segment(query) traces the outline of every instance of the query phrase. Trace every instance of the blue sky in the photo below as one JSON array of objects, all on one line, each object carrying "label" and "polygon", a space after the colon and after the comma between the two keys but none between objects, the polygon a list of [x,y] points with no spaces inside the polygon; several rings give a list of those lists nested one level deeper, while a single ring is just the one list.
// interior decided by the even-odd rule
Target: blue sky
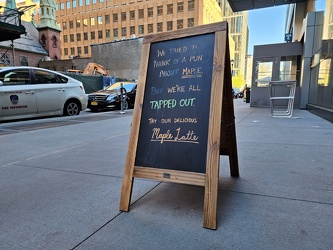
[{"label": "blue sky", "polygon": [[283,5],[279,6],[261,9],[252,10],[248,11],[249,42],[248,53],[249,54],[253,55],[253,46],[256,45],[268,44],[279,43],[283,43],[284,39],[285,29],[284,31],[286,16],[286,10],[288,5]]}]

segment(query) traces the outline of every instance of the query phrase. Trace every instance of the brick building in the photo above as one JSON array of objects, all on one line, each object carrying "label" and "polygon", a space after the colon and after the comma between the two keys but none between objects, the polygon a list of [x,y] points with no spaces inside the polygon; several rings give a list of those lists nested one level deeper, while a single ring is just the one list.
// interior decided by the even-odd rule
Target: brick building
[{"label": "brick building", "polygon": [[[90,44],[100,44],[131,37],[141,37],[151,33],[155,33],[169,31],[220,21],[222,20],[221,8],[216,0],[204,0],[200,1],[190,0],[179,1],[175,0],[167,0],[163,1],[153,0],[146,1],[140,0],[75,0],[71,1],[63,0],[57,0],[57,20],[62,29],[61,37],[62,59],[66,59],[78,56],[87,57],[91,56]],[[36,13],[36,20],[38,20],[40,13]]]}]

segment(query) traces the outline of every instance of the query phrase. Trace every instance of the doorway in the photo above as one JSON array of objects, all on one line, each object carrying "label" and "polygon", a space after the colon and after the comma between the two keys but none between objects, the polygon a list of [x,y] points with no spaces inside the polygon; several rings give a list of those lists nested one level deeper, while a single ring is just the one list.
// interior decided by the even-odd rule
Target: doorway
[{"label": "doorway", "polygon": [[281,81],[296,80],[297,82],[295,101],[294,106],[299,106],[299,96],[300,92],[299,88],[301,64],[301,59],[302,47],[301,43],[285,43],[283,44],[278,44],[255,46],[254,49],[252,77],[251,96],[250,105],[257,107],[268,107],[270,106],[268,85],[270,81]]}]

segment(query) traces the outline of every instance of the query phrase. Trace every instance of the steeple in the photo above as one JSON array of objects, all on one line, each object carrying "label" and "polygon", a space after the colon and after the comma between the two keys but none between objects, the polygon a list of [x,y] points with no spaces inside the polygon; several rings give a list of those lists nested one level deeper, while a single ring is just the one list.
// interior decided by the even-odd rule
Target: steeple
[{"label": "steeple", "polygon": [[[51,29],[56,30],[60,32],[61,30],[60,26],[56,21],[56,13],[55,15],[56,9],[56,5],[54,0],[40,0],[40,7],[41,11],[40,20],[37,26],[38,29],[50,28]],[[10,1],[16,1],[14,0],[7,0]]]},{"label": "steeple", "polygon": [[15,0],[6,0],[6,4],[4,12],[4,14],[14,16],[18,16],[18,14],[16,10],[17,8]]},{"label": "steeple", "polygon": [[6,0],[6,8],[9,9],[16,9],[17,8],[15,0]]}]

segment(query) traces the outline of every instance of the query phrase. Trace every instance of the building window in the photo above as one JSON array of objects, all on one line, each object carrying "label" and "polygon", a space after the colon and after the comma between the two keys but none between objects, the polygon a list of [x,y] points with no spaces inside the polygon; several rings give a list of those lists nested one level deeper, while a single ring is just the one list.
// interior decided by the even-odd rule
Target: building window
[{"label": "building window", "polygon": [[167,14],[172,14],[173,12],[173,4],[168,4],[167,7]]},{"label": "building window", "polygon": [[113,29],[113,36],[114,38],[118,38],[118,29],[116,28],[117,29]]},{"label": "building window", "polygon": [[138,34],[144,34],[144,25],[139,25],[138,28]]},{"label": "building window", "polygon": [[70,9],[70,2],[66,2],[66,8],[69,9]]},{"label": "building window", "polygon": [[7,54],[0,53],[0,62],[7,65],[10,65],[10,56]]},{"label": "building window", "polygon": [[89,5],[90,4],[90,0],[86,0],[86,5]]},{"label": "building window", "polygon": [[80,28],[80,24],[81,20],[76,20],[76,28]]},{"label": "building window", "polygon": [[181,3],[177,3],[177,12],[180,13],[178,12],[183,12],[183,2],[179,2]]},{"label": "building window", "polygon": [[88,26],[88,20],[89,19],[85,18],[83,20],[83,25],[84,27]]},{"label": "building window", "polygon": [[[67,35],[64,35],[63,37],[64,43],[67,43],[68,39]],[[42,42],[42,44],[43,44],[43,43]],[[46,44],[45,43],[45,45],[46,45]]]},{"label": "building window", "polygon": [[122,35],[124,38],[127,34],[127,32],[126,27],[124,27],[120,30],[122,30]]},{"label": "building window", "polygon": [[66,30],[67,28],[67,23],[65,22],[62,23],[63,30]]},{"label": "building window", "polygon": [[195,1],[193,0],[189,0],[188,3],[188,11],[193,11],[194,10],[194,6],[195,2],[194,4]]},{"label": "building window", "polygon": [[193,27],[194,25],[194,18],[188,18],[188,27]]},{"label": "building window", "polygon": [[79,6],[83,6],[83,0],[79,0]]},{"label": "building window", "polygon": [[64,10],[64,3],[61,3],[60,5],[60,9],[63,10]]},{"label": "building window", "polygon": [[57,40],[56,36],[53,36],[52,39],[52,46],[56,48],[57,46]]},{"label": "building window", "polygon": [[168,21],[167,24],[167,31],[169,31],[173,30],[173,22],[172,21]]},{"label": "building window", "polygon": [[152,8],[148,8],[148,17],[153,17],[153,8],[151,7]]},{"label": "building window", "polygon": [[100,30],[98,32],[98,39],[102,39],[103,37],[103,32],[104,31]]},{"label": "building window", "polygon": [[114,14],[113,15],[113,22],[118,22],[118,14],[116,13]]},{"label": "building window", "polygon": [[126,21],[126,12],[122,12],[121,15],[121,21]]},{"label": "building window", "polygon": [[43,59],[42,58],[38,58],[37,60],[36,58],[36,62],[39,68],[39,64]]},{"label": "building window", "polygon": [[73,0],[72,3],[73,8],[74,8],[78,7],[76,5],[76,0]]},{"label": "building window", "polygon": [[138,18],[140,19],[144,18],[144,9],[139,9],[138,12]]},{"label": "building window", "polygon": [[97,19],[99,25],[102,24],[102,16],[98,16]]},{"label": "building window", "polygon": [[78,56],[82,54],[81,47],[77,47],[77,52]]},{"label": "building window", "polygon": [[89,52],[88,47],[88,46],[84,46],[84,54],[88,54],[88,50]]},{"label": "building window", "polygon": [[70,34],[70,42],[74,42],[74,34]]},{"label": "building window", "polygon": [[134,20],[135,18],[135,11],[133,10],[131,11],[130,12],[130,20]]},{"label": "building window", "polygon": [[46,35],[44,34],[42,34],[41,38],[41,42],[42,46],[46,46]]},{"label": "building window", "polygon": [[157,6],[157,15],[163,15],[163,6]]},{"label": "building window", "polygon": [[95,32],[93,30],[91,33],[91,38],[92,40],[95,39]]},{"label": "building window", "polygon": [[110,15],[105,15],[105,23],[108,24],[110,23]]},{"label": "building window", "polygon": [[68,55],[68,48],[64,48],[64,55]]},{"label": "building window", "polygon": [[75,48],[73,46],[71,49],[70,47],[71,55],[73,55],[75,54]]},{"label": "building window", "polygon": [[148,33],[153,33],[153,24],[148,24]]},{"label": "building window", "polygon": [[96,4],[96,0],[92,0],[92,3],[95,4]]},{"label": "building window", "polygon": [[177,29],[182,29],[183,27],[183,20],[181,19],[182,20],[177,20]]},{"label": "building window", "polygon": [[86,32],[83,33],[84,39],[84,40],[88,40],[88,33]]},{"label": "building window", "polygon": [[81,33],[77,33],[77,41],[81,41]]},{"label": "building window", "polygon": [[136,34],[135,33],[135,26],[131,26],[130,29],[130,35]]},{"label": "building window", "polygon": [[26,57],[22,56],[20,58],[20,66],[28,66],[28,61]]},{"label": "building window", "polygon": [[69,28],[72,29],[73,29],[73,21],[69,21]]},{"label": "building window", "polygon": [[105,34],[106,38],[110,38],[111,36],[110,29],[107,29]]},{"label": "building window", "polygon": [[93,26],[95,25],[95,19],[96,18],[92,17],[90,19],[90,25]]},{"label": "building window", "polygon": [[164,23],[161,22],[157,23],[157,32],[163,32],[163,24]]}]

